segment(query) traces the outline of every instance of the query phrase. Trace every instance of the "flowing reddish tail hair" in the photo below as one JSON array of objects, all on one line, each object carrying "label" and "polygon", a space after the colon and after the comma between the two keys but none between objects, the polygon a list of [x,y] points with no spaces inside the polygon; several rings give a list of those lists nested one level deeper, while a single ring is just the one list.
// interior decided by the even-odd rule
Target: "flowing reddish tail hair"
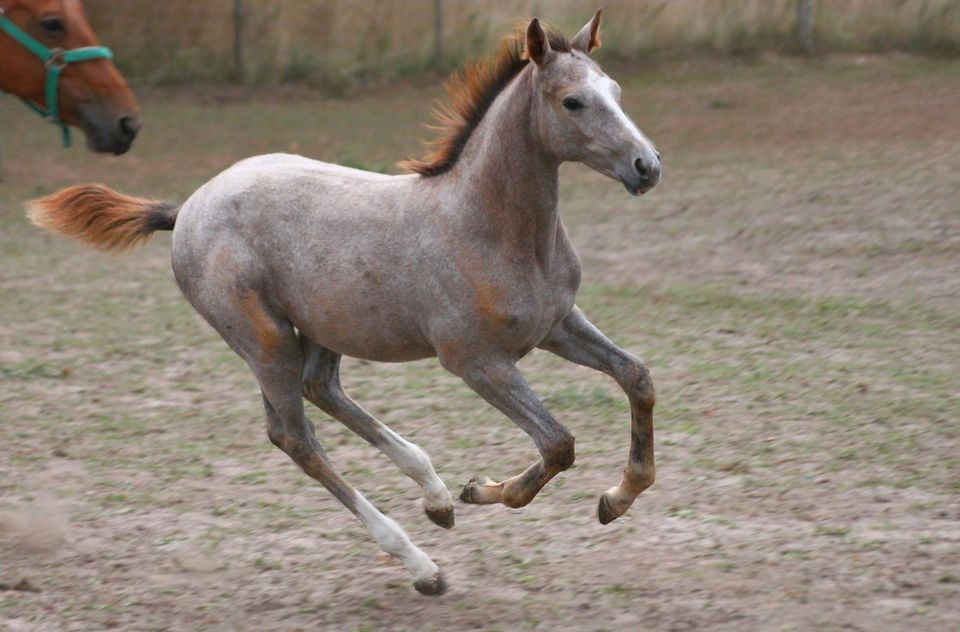
[{"label": "flowing reddish tail hair", "polygon": [[72,186],[45,197],[30,202],[27,206],[28,217],[37,226],[59,234],[78,239],[100,250],[111,252],[123,251],[145,242],[156,230],[173,230],[179,209],[178,205],[124,195],[101,184]]}]

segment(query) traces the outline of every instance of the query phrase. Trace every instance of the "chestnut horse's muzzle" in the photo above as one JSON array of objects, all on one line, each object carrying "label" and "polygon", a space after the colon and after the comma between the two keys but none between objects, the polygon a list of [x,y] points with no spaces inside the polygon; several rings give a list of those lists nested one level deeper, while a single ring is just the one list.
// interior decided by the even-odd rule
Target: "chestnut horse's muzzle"
[{"label": "chestnut horse's muzzle", "polygon": [[142,122],[138,115],[124,112],[118,114],[115,108],[104,103],[78,105],[73,111],[87,137],[87,145],[94,151],[101,153],[111,153],[115,155],[121,155],[128,151],[142,126]]}]

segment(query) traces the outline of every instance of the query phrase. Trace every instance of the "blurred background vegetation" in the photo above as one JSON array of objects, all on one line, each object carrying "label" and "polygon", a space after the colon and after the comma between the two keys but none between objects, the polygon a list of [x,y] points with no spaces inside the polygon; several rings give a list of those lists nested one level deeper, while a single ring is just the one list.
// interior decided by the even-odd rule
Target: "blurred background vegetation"
[{"label": "blurred background vegetation", "polygon": [[[434,69],[446,70],[467,55],[489,51],[515,17],[539,15],[571,34],[601,5],[606,12],[602,54],[630,59],[697,54],[750,55],[769,51],[785,53],[872,52],[900,50],[939,55],[960,54],[960,3],[956,0],[554,0],[203,0],[87,0],[85,4],[94,29],[117,52],[122,70],[135,80],[158,83],[203,80],[237,80],[256,83],[300,81],[336,91],[370,78],[403,76]],[[805,41],[799,19],[803,5],[809,5],[812,26]]]}]

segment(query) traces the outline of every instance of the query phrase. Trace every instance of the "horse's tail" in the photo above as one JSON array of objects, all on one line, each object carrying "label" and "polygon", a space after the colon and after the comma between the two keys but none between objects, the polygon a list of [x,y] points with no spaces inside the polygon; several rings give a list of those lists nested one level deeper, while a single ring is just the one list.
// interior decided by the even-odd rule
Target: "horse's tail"
[{"label": "horse's tail", "polygon": [[158,230],[173,230],[179,209],[177,205],[124,195],[102,185],[76,185],[28,203],[27,210],[30,220],[39,227],[77,239],[104,251],[122,251],[142,243]]}]

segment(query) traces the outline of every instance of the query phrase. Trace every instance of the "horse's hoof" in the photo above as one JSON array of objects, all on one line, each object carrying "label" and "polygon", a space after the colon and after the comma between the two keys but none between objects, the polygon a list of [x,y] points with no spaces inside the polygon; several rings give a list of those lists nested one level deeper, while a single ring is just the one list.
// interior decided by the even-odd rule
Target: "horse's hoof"
[{"label": "horse's hoof", "polygon": [[438,573],[433,579],[416,581],[414,584],[415,589],[420,593],[427,596],[441,596],[446,592],[447,586],[442,574]]},{"label": "horse's hoof", "polygon": [[627,507],[619,508],[619,504],[611,504],[609,497],[609,492],[604,492],[600,497],[598,505],[598,514],[599,522],[604,525],[608,524],[625,513]]},{"label": "horse's hoof", "polygon": [[453,528],[455,523],[455,516],[453,507],[436,509],[423,508],[428,518],[434,523],[442,528],[449,529]]},{"label": "horse's hoof", "polygon": [[465,503],[472,504],[491,504],[500,502],[500,486],[486,476],[474,476],[464,487],[460,496],[460,500]]}]

